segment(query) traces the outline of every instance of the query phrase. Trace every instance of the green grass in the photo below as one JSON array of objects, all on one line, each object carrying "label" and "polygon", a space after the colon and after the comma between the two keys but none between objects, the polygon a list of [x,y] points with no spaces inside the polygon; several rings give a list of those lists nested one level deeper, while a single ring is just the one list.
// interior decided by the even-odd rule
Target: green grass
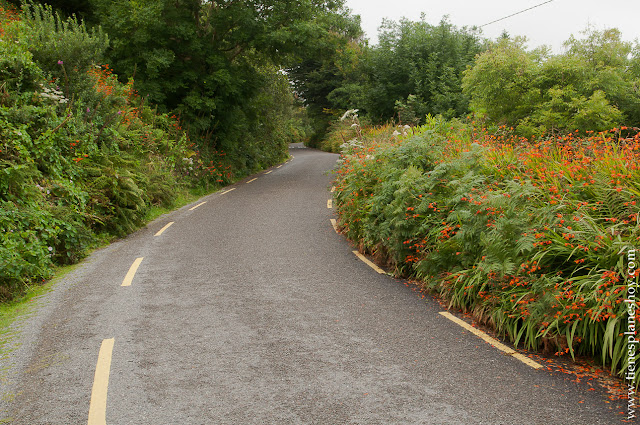
[{"label": "green grass", "polygon": [[[57,267],[52,278],[42,284],[32,283],[25,292],[11,301],[0,303],[0,355],[4,354],[4,345],[9,341],[7,337],[11,326],[17,318],[21,317],[31,312],[34,305],[33,300],[37,297],[47,293],[63,278],[82,264],[82,262],[73,265],[61,267]],[[220,190],[220,188],[208,191],[203,188],[192,189],[181,191],[176,198],[173,207],[169,208],[156,206],[152,206],[146,218],[145,223],[149,223],[164,214],[172,212],[202,197]],[[103,238],[99,236],[91,251],[95,251],[108,245],[115,240],[106,235]]]},{"label": "green grass", "polygon": [[27,291],[11,301],[0,303],[0,355],[5,353],[5,345],[9,340],[8,335],[12,324],[19,318],[31,312],[34,305],[34,299],[47,293],[63,278],[78,267],[81,263],[65,266],[56,268],[54,277],[42,284],[34,284],[30,285]]}]

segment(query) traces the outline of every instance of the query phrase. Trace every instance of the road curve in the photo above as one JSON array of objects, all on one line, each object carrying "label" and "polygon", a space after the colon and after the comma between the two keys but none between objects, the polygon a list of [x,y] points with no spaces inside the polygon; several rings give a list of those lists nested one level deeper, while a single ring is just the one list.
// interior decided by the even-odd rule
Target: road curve
[{"label": "road curve", "polygon": [[[5,344],[1,376],[0,424],[79,424],[96,423],[125,424],[604,424],[620,423],[622,417],[609,408],[604,393],[545,370],[536,370],[494,348],[441,315],[442,308],[436,301],[422,298],[398,280],[376,272],[353,254],[353,248],[330,226],[333,211],[328,208],[330,174],[338,156],[309,149],[291,149],[295,158],[281,167],[260,173],[157,220],[135,234],[96,252],[37,301],[32,313],[16,322],[13,339]],[[90,406],[97,419],[89,419]],[[101,384],[105,400],[100,401]]]}]

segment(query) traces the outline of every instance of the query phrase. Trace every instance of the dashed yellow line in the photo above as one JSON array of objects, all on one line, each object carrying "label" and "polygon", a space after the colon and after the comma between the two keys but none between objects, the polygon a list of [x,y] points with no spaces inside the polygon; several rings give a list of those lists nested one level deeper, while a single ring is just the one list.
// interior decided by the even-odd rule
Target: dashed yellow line
[{"label": "dashed yellow line", "polygon": [[122,287],[130,286],[137,271],[144,257],[139,257],[134,261],[124,279],[121,285]]},{"label": "dashed yellow line", "polygon": [[328,201],[327,199],[327,207],[328,209],[332,209],[333,206],[332,201],[330,198]]},{"label": "dashed yellow line", "polygon": [[201,206],[207,203],[205,200],[204,202],[202,202],[189,209],[189,211],[192,211]]},{"label": "dashed yellow line", "polygon": [[331,191],[331,193],[334,193],[336,189],[335,186],[332,186]]},{"label": "dashed yellow line", "polygon": [[339,233],[338,226],[337,228],[337,223],[335,219],[330,219],[330,221],[336,233]]},{"label": "dashed yellow line", "polygon": [[377,273],[381,274],[385,274],[386,272],[369,260],[363,255],[358,251],[352,251],[358,258],[377,272]]},{"label": "dashed yellow line", "polygon": [[445,311],[438,313],[447,318],[490,344],[496,348],[532,367],[535,369],[541,369],[543,366],[511,348],[501,343],[484,332],[472,326],[466,322],[448,312]]},{"label": "dashed yellow line", "polygon": [[278,169],[282,167],[284,164],[282,164],[278,166],[275,168],[279,168]]},{"label": "dashed yellow line", "polygon": [[273,170],[270,170],[264,173],[265,175],[269,174],[273,172]]},{"label": "dashed yellow line", "polygon": [[113,349],[115,340],[113,338],[103,340],[99,352],[94,378],[90,402],[88,420],[88,425],[106,425],[106,417],[107,397],[110,369]]},{"label": "dashed yellow line", "polygon": [[170,222],[167,224],[161,229],[156,233],[155,234],[154,236],[159,236],[173,224],[174,224],[174,222]]},{"label": "dashed yellow line", "polygon": [[246,182],[247,184],[251,183],[259,178],[255,178]]},{"label": "dashed yellow line", "polygon": [[237,188],[232,188],[228,190],[221,193],[220,195],[223,195],[228,193],[236,189]]}]

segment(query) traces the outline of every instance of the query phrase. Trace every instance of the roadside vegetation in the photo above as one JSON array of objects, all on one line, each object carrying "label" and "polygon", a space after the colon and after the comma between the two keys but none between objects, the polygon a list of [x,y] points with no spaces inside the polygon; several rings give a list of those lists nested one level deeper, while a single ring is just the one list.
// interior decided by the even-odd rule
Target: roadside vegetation
[{"label": "roadside vegetation", "polygon": [[[22,14],[8,8],[0,10],[0,70],[2,77],[0,88],[0,226],[2,230],[0,249],[0,299],[7,300],[25,290],[28,285],[49,278],[54,266],[74,263],[84,256],[88,248],[109,237],[124,235],[143,224],[151,206],[171,206],[180,193],[192,187],[197,174],[207,172],[196,149],[186,136],[175,117],[154,112],[129,84],[120,84],[107,64],[102,64],[109,37],[98,31],[88,31],[79,21],[59,19],[45,8],[35,6],[26,9]],[[216,170],[216,180],[227,181],[232,177],[219,162],[220,171]]]},{"label": "roadside vegetation", "polygon": [[297,52],[313,42],[290,30],[291,25],[319,37],[352,18],[337,6],[299,1],[292,10],[276,8],[265,14],[260,5],[245,8],[200,1],[120,2],[66,2],[60,11],[39,3],[0,2],[0,302],[14,300],[52,276],[56,267],[76,263],[93,247],[136,230],[153,217],[194,197],[215,190],[248,174],[281,162],[288,156],[288,143],[308,139],[309,126],[301,102],[295,98],[283,68]]},{"label": "roadside vegetation", "polygon": [[[334,187],[340,229],[354,244],[400,276],[409,277],[425,290],[439,295],[452,307],[462,310],[519,346],[561,356],[587,355],[599,361],[620,377],[624,376],[630,361],[627,349],[627,255],[640,241],[640,170],[640,111],[640,47],[622,40],[619,30],[587,31],[566,41],[564,53],[554,55],[544,46],[529,51],[523,38],[506,36],[494,41],[480,40],[472,29],[456,29],[445,20],[437,26],[405,21],[384,25],[380,44],[362,56],[366,95],[352,97],[347,112],[336,111],[319,148],[342,153]],[[373,96],[382,89],[386,94],[376,103]],[[378,73],[380,63],[390,71]],[[379,78],[397,74],[399,78]],[[640,384],[637,374],[632,384]]]},{"label": "roadside vegetation", "polygon": [[164,0],[152,2],[90,0],[63,2],[56,11],[42,4],[0,0],[0,302],[14,299],[51,276],[56,267],[76,263],[96,244],[134,231],[158,213],[285,159],[290,142],[305,141],[309,146],[342,153],[335,193],[342,230],[354,243],[402,276],[414,278],[423,286],[525,348],[566,355],[594,356],[620,376],[626,367],[624,251],[637,244],[640,185],[640,47],[624,41],[618,30],[587,31],[566,41],[564,53],[554,54],[544,47],[529,49],[524,39],[506,34],[497,40],[485,40],[477,28],[458,28],[445,18],[437,25],[406,20],[383,22],[378,45],[368,46],[358,21],[340,1],[256,2],[202,2],[198,0]]},{"label": "roadside vegetation", "polygon": [[[551,57],[546,50],[526,51],[522,40],[501,39],[489,46],[463,74],[460,86],[469,99],[469,114],[456,118],[428,115],[412,122],[371,126],[369,117],[359,118],[357,110],[350,110],[334,122],[322,147],[342,153],[335,194],[340,227],[350,240],[401,276],[414,278],[423,289],[439,294],[450,306],[466,312],[523,348],[561,355],[585,355],[598,359],[621,377],[628,367],[627,344],[627,251],[634,248],[640,239],[640,141],[636,103],[640,101],[637,46],[622,42],[616,30],[585,32],[585,39],[569,39],[566,53]],[[416,110],[407,103],[397,102],[396,117]]]},{"label": "roadside vegetation", "polygon": [[417,279],[424,288],[439,293],[452,307],[471,313],[480,322],[490,325],[517,345],[560,355],[587,355],[599,359],[620,375],[626,370],[626,314],[625,249],[635,246],[640,238],[638,219],[640,212],[640,138],[635,131],[624,129],[584,136],[569,135],[532,142],[512,134],[508,129],[493,133],[469,123],[432,118],[423,126],[413,129],[408,136],[372,138],[364,143],[355,140],[346,145],[337,177],[335,194],[340,226],[349,239],[400,275]]}]

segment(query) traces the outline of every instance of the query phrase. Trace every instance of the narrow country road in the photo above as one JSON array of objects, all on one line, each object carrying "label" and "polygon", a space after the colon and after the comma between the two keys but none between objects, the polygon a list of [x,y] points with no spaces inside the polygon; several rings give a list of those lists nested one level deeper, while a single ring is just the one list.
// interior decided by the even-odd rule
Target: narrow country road
[{"label": "narrow country road", "polygon": [[423,299],[400,281],[375,271],[352,253],[353,247],[330,226],[334,213],[329,207],[331,174],[338,156],[309,149],[291,149],[294,160],[256,175],[159,219],[132,236],[96,252],[56,285],[55,289],[37,301],[32,313],[18,321],[11,341],[5,344],[1,367],[0,423],[23,424],[232,424],[570,424],[589,425],[621,423],[622,416],[608,406],[604,393],[545,369],[537,370],[502,352],[440,314],[442,307],[431,299]]}]

